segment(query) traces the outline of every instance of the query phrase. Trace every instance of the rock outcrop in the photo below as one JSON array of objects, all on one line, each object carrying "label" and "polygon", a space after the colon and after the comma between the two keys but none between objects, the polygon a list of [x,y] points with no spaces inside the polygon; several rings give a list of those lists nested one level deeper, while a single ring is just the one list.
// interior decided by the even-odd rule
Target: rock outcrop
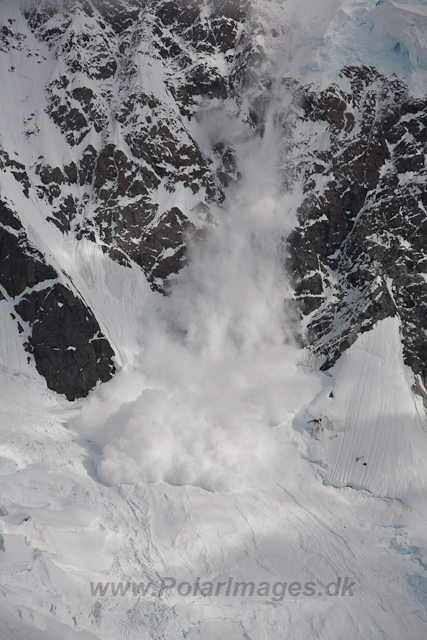
[{"label": "rock outcrop", "polygon": [[41,253],[32,246],[18,217],[4,202],[0,201],[0,286],[3,291],[2,298],[18,315],[17,328],[30,359],[34,358],[35,365],[40,374],[45,377],[49,388],[64,395],[70,400],[85,396],[97,383],[109,380],[114,372],[113,356],[114,352],[106,338],[102,334],[98,323],[93,314],[80,297],[61,282],[58,274]]},{"label": "rock outcrop", "polygon": [[[405,361],[425,382],[427,373],[427,337],[425,331],[427,316],[427,204],[425,154],[427,139],[427,99],[415,99],[408,95],[407,87],[400,81],[387,79],[370,67],[343,68],[338,82],[319,94],[300,90],[301,120],[311,126],[311,152],[301,154],[299,167],[304,185],[305,197],[299,212],[299,223],[289,240],[290,255],[289,268],[293,276],[297,301],[304,319],[306,341],[323,360],[323,368],[329,368],[354,341],[359,333],[370,329],[377,320],[399,314]],[[320,136],[328,136],[328,149],[319,149]]]}]

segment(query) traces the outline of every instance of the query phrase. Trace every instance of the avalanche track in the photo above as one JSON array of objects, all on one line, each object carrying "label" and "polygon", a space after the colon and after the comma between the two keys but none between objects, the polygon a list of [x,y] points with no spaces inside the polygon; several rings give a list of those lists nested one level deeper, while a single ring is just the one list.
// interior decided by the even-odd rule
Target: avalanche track
[{"label": "avalanche track", "polygon": [[[423,296],[406,307],[395,291],[427,286],[423,271],[391,259],[407,280],[368,271],[381,263],[368,247],[360,268],[370,288],[348,286],[349,273],[330,266],[343,257],[359,220],[378,221],[378,210],[365,204],[384,196],[382,179],[397,169],[388,186],[405,199],[398,212],[404,217],[412,201],[403,189],[411,184],[423,215],[424,125],[415,128],[413,115],[424,117],[426,85],[425,37],[426,3],[320,1],[228,2],[161,2],[75,3],[77,8],[4,0],[1,6],[0,70],[4,92],[0,100],[0,226],[3,269],[0,274],[0,638],[7,640],[274,640],[422,640],[427,634],[427,434],[420,359],[424,349]],[[350,165],[374,147],[388,150],[374,168],[377,182],[368,190],[368,161],[362,168],[360,209],[347,216],[338,249],[317,232],[318,260],[312,269],[312,239],[300,252],[298,285],[285,274],[288,238],[295,228],[307,239],[314,224],[332,225],[331,206],[317,207],[331,180],[333,162],[352,149],[349,131],[363,139],[363,124],[371,118],[366,149],[353,148]],[[419,230],[406,239],[385,222],[390,246],[419,251],[415,260],[424,265]],[[401,138],[383,141],[383,105],[394,101],[400,110],[392,122]],[[254,589],[215,593],[203,585],[226,583],[254,583]],[[301,207],[309,189],[316,213],[301,219]],[[331,334],[306,338],[318,317]],[[376,247],[387,246],[383,235],[368,227]],[[341,172],[340,198],[347,194],[345,165]],[[161,589],[164,579],[191,587]],[[355,316],[334,312],[341,301]],[[134,585],[151,585],[146,593],[134,593]],[[294,302],[307,305],[299,316]]]}]

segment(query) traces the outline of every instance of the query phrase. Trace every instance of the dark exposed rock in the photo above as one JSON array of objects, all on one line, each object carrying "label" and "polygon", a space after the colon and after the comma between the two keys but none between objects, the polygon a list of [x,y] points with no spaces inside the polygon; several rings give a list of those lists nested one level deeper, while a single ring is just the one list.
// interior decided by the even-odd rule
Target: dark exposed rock
[{"label": "dark exposed rock", "polygon": [[80,186],[89,185],[92,183],[94,170],[95,170],[95,164],[97,153],[95,149],[91,144],[83,152],[79,164],[79,168],[78,172],[79,178],[79,182]]},{"label": "dark exposed rock", "polygon": [[[259,32],[245,28],[250,3],[240,0],[221,0],[211,4],[201,0],[180,0],[176,2],[152,0],[142,4],[137,0],[78,2],[66,1],[58,3],[46,0],[32,5],[25,12],[30,27],[39,40],[46,42],[68,70],[51,81],[47,89],[47,112],[70,146],[76,148],[92,133],[102,133],[103,147],[96,149],[91,144],[78,153],[78,158],[65,166],[53,167],[41,157],[37,174],[41,183],[36,185],[37,197],[51,205],[49,220],[65,233],[73,232],[99,243],[109,255],[125,264],[134,261],[143,268],[155,288],[182,264],[185,247],[173,224],[161,226],[171,211],[159,211],[155,193],[160,184],[170,193],[183,188],[200,198],[200,204],[221,203],[224,197],[223,189],[238,179],[232,148],[221,152],[221,164],[217,166],[216,150],[209,157],[189,134],[186,118],[192,116],[200,103],[225,100],[237,92],[238,76],[232,64],[235,59],[241,73],[262,58],[261,48],[255,41]],[[135,57],[149,37],[149,55],[164,61],[165,86],[178,107],[167,105],[155,95],[147,95],[132,83],[136,73]],[[119,82],[122,101],[112,104],[112,80]],[[187,211],[180,211],[178,228],[189,228]],[[255,95],[251,111],[261,114],[261,97]],[[118,125],[123,144],[113,142],[113,131]],[[94,214],[88,218],[84,212],[90,201]],[[167,259],[159,245],[168,247]],[[77,197],[72,185],[81,187]],[[78,15],[79,31],[73,26]]]},{"label": "dark exposed rock", "polygon": [[29,179],[28,174],[24,165],[11,158],[7,152],[0,148],[0,171],[9,171],[16,181],[21,183],[25,196],[28,197],[29,195],[30,183]]},{"label": "dark exposed rock", "polygon": [[[185,257],[186,235],[192,231],[194,227],[177,207],[174,207],[162,217],[155,227],[150,228],[150,234],[145,236],[141,244],[131,257],[144,268],[150,281],[155,283],[156,288],[162,291],[161,284],[171,273],[176,273],[182,268]],[[170,249],[174,250],[172,254],[164,256]]]},{"label": "dark exposed rock", "polygon": [[31,350],[34,356],[37,369],[45,378],[50,389],[66,396],[69,401],[86,395],[99,381],[104,382],[110,379],[115,371],[112,362],[114,353],[109,343],[101,332],[97,321],[88,307],[66,287],[57,282],[52,288],[26,294],[15,308],[23,320],[32,325]]},{"label": "dark exposed rock", "polygon": [[299,213],[299,224],[289,239],[289,269],[293,276],[296,297],[306,326],[305,339],[323,360],[322,368],[329,368],[354,341],[360,332],[370,329],[377,320],[399,314],[405,361],[426,380],[427,339],[425,332],[427,317],[427,214],[426,170],[424,164],[426,137],[423,121],[427,118],[427,101],[411,101],[402,82],[388,80],[367,66],[343,69],[342,77],[350,81],[351,91],[341,89],[338,83],[317,95],[306,92],[301,102],[304,122],[325,123],[331,141],[330,150],[315,151],[302,157],[303,179],[306,196]]},{"label": "dark exposed rock", "polygon": [[9,296],[16,297],[28,288],[46,280],[55,279],[57,275],[54,269],[47,264],[42,254],[31,246],[17,216],[9,209],[5,203],[0,202],[0,283],[4,288]]},{"label": "dark exposed rock", "polygon": [[18,231],[22,229],[22,225],[19,219],[15,213],[6,205],[7,204],[0,199],[0,222],[2,226],[6,227],[10,227],[15,230]]},{"label": "dark exposed rock", "polygon": [[73,146],[79,145],[89,132],[88,122],[83,113],[78,108],[72,107],[68,109],[63,105],[59,105],[56,100],[52,100],[47,111],[53,120],[59,127],[62,133],[66,135],[67,142]]},{"label": "dark exposed rock", "polygon": [[9,23],[9,25],[3,25],[0,29],[0,51],[8,53],[14,50],[23,51],[23,44],[26,38],[26,35],[19,33],[15,32],[13,25]]},{"label": "dark exposed rock", "polygon": [[[59,283],[57,271],[48,264],[42,254],[32,246],[18,217],[4,202],[0,200],[0,284],[15,303],[15,309],[22,319],[29,324],[29,332],[26,350],[34,355],[37,370],[44,376],[50,389],[63,394],[70,400],[86,395],[99,381],[103,382],[111,378],[114,371],[112,360],[114,353],[106,338],[102,334],[98,323],[90,310],[70,289]],[[47,288],[38,288],[48,281],[55,281]],[[18,334],[25,332],[23,326],[18,323]]]}]

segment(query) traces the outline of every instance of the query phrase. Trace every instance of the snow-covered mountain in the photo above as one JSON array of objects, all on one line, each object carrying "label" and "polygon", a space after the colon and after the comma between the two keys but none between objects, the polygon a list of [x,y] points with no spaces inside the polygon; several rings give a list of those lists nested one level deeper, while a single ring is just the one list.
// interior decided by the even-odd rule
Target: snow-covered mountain
[{"label": "snow-covered mountain", "polygon": [[[427,2],[306,0],[0,0],[0,309],[1,451],[0,464],[0,638],[202,639],[424,639],[427,629],[426,510],[427,438],[424,406],[427,402],[426,263]],[[198,590],[194,585],[230,579],[267,585],[253,595],[218,596]],[[340,578],[356,585],[347,594],[335,598],[324,594],[327,584]],[[191,593],[160,589],[164,577],[191,584]],[[312,594],[284,590],[282,583],[316,584]],[[133,592],[136,582],[152,585],[147,594]],[[90,583],[108,585],[94,594]],[[121,582],[127,595],[113,595]]]}]

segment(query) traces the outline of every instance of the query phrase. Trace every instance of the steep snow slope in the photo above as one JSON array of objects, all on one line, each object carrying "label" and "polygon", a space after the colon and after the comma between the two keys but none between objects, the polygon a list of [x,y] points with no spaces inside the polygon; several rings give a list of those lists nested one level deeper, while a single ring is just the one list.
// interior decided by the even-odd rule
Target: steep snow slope
[{"label": "steep snow slope", "polygon": [[331,385],[328,397],[323,392],[320,402],[315,400],[309,407],[310,413],[321,416],[320,434],[323,429],[322,440],[330,466],[325,481],[335,486],[348,486],[369,491],[375,495],[386,497],[391,496],[406,502],[407,498],[421,489],[426,466],[425,420],[423,409],[411,390],[411,377],[402,362],[399,340],[399,321],[395,318],[390,318],[378,324],[374,330],[363,335],[352,350],[345,354],[333,370],[335,384]]},{"label": "steep snow slope", "polygon": [[[203,118],[187,120],[159,79],[163,65],[138,55],[137,83],[176,115],[167,122],[185,122],[187,133],[207,158],[222,135],[235,152],[227,174],[241,173],[240,186],[208,204],[214,227],[201,244],[194,243],[187,266],[173,277],[169,298],[150,288],[148,275],[137,262],[112,261],[106,236],[64,234],[48,217],[53,215],[48,195],[38,198],[34,186],[54,187],[50,172],[30,170],[30,198],[12,173],[17,167],[6,168],[2,194],[18,211],[28,236],[63,280],[91,309],[115,353],[116,377],[77,403],[69,403],[47,390],[17,340],[10,298],[0,301],[2,336],[0,579],[1,606],[0,631],[4,638],[96,638],[108,640],[154,638],[259,639],[425,638],[426,629],[426,433],[422,400],[411,391],[415,375],[403,362],[399,315],[387,317],[358,337],[328,373],[316,373],[316,361],[294,344],[295,319],[282,302],[292,294],[283,270],[284,238],[296,223],[296,211],[303,198],[303,186],[286,191],[294,131],[303,138],[304,124],[292,122],[294,107],[284,75],[325,86],[338,77],[347,35],[346,62],[375,64],[385,74],[394,45],[384,34],[372,46],[371,25],[387,24],[388,33],[400,26],[399,42],[406,43],[412,62],[397,69],[414,88],[422,74],[421,38],[424,6],[349,2],[321,2],[317,11],[308,2],[254,3],[255,25],[250,43],[261,55],[257,72],[238,99],[214,96]],[[42,152],[51,168],[81,162],[86,141],[73,146],[59,129],[46,114],[40,91],[36,135],[15,135],[28,113],[34,88],[61,77],[69,60],[59,59],[35,37],[13,3],[5,2],[1,8],[15,18],[33,56],[14,48],[11,54],[18,70],[8,88],[17,106],[6,100],[2,128],[7,144],[18,147],[20,159],[30,169]],[[281,594],[280,586],[253,596],[182,596],[175,590],[141,596],[91,593],[91,583],[150,582],[158,589],[163,575],[191,583],[238,581],[317,583],[314,595]],[[178,185],[173,193],[161,187],[149,194],[162,214],[175,205],[197,223],[196,199],[190,186]],[[112,140],[92,123],[88,134],[100,167],[107,157],[120,164],[118,155],[102,154]],[[101,191],[118,187],[116,173],[111,181],[84,184],[92,199],[81,216],[91,222]],[[340,577],[355,581],[354,596],[325,596],[326,585]],[[110,30],[100,67],[111,70],[119,44]],[[91,30],[91,16],[73,18],[75,32]],[[128,151],[115,121],[112,136],[119,149]],[[71,33],[57,24],[55,33],[66,42]],[[190,52],[189,70],[203,51]],[[179,31],[178,46],[191,47]],[[173,80],[184,85],[188,76],[178,74]],[[100,229],[118,228],[100,219]],[[214,59],[219,70],[226,51]],[[141,123],[125,123],[126,133]],[[171,14],[161,13],[166,28]],[[96,78],[88,84],[97,95]],[[272,74],[276,82],[262,84]]]}]

